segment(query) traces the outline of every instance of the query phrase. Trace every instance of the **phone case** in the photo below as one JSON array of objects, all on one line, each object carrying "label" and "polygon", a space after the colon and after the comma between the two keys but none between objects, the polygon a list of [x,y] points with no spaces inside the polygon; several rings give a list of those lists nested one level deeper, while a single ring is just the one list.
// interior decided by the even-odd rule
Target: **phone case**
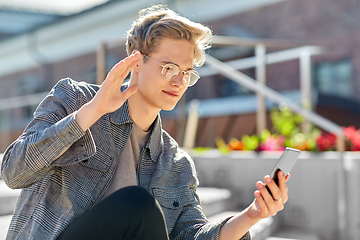
[{"label": "phone case", "polygon": [[273,170],[270,175],[274,180],[276,183],[277,185],[278,183],[277,174],[279,170],[282,170],[284,172],[285,176],[287,175],[295,164],[301,152],[300,150],[292,148],[287,147],[283,152]]}]

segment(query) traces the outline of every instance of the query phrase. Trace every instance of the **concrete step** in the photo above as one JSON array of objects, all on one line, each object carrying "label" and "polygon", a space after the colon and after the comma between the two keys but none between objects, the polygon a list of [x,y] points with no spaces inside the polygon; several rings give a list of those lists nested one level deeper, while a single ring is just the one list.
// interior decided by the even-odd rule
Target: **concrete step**
[{"label": "concrete step", "polygon": [[[263,219],[256,224],[250,229],[250,233],[252,237],[252,240],[321,240],[316,234],[311,232],[311,230],[307,229],[294,228],[286,227],[281,227],[277,217],[271,217]],[[240,212],[241,210],[237,211],[225,211],[214,215],[208,218],[210,222],[217,222],[227,218],[227,217],[234,216]]]},{"label": "concrete step", "polygon": [[197,190],[197,194],[198,194],[201,201],[201,206],[202,204],[203,211],[207,217],[209,217],[222,212],[229,209],[229,208],[231,204],[231,194],[230,190],[226,189],[215,188],[205,187],[199,187]]},{"label": "concrete step", "polygon": [[0,216],[0,240],[5,240],[6,238],[7,231],[11,220],[12,215],[3,215],[5,216]]},{"label": "concrete step", "polygon": [[320,238],[314,233],[310,230],[308,229],[304,229],[292,227],[288,227],[284,228],[279,228],[272,236],[265,239],[266,240],[320,240]]},{"label": "concrete step", "polygon": [[[208,216],[210,216],[221,212],[226,210],[229,206],[228,204],[231,196],[231,192],[227,189],[211,188],[205,188],[199,187],[197,192],[201,200],[204,212]],[[19,188],[15,190],[11,189],[6,185],[4,181],[0,180],[0,216],[12,214],[16,203],[17,198],[21,191]]]},{"label": "concrete step", "polygon": [[[263,219],[253,226],[249,231],[252,237],[252,240],[262,240],[266,239],[271,236],[272,236],[272,234],[276,229],[278,224],[276,220],[276,218],[270,217],[269,218]],[[210,222],[217,222],[227,218],[228,217],[238,214],[241,210],[238,211],[225,211],[212,216],[208,218]]]},{"label": "concrete step", "polygon": [[0,180],[0,240],[5,240],[7,232],[11,219],[17,199],[18,195],[19,195],[21,190],[15,190],[11,189],[7,186],[3,180]]},{"label": "concrete step", "polygon": [[[229,206],[229,201],[231,197],[231,193],[228,189],[211,188],[207,188],[201,187],[196,191],[201,200],[203,209],[206,216],[211,216],[222,212],[226,210]],[[16,202],[18,196],[21,190],[15,190],[8,188],[4,181],[0,180],[0,227],[1,225],[0,234],[0,240],[7,228],[9,224]],[[6,226],[6,229],[3,227]]]},{"label": "concrete step", "polygon": [[0,180],[0,216],[12,214],[17,200],[17,198],[21,191],[20,189],[13,190],[8,187],[3,180]]},{"label": "concrete step", "polygon": [[[204,213],[209,216],[222,212],[228,209],[231,202],[230,200],[231,196],[231,192],[226,189],[213,188],[205,187],[199,187],[197,190],[197,194],[199,195],[202,205]],[[7,187],[5,183],[0,179],[0,216],[5,215],[12,214],[18,196],[21,190],[13,190]],[[2,159],[3,155],[4,154],[0,153],[0,166]]]}]

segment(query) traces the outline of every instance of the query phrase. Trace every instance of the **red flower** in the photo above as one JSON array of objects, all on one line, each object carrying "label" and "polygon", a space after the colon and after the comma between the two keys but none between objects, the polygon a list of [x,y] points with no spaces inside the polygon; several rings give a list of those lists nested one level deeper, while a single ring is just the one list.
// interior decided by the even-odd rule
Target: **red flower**
[{"label": "red flower", "polygon": [[345,137],[351,140],[352,141],[356,139],[356,136],[360,135],[359,134],[356,129],[355,126],[351,126],[347,128],[345,128],[343,129]]},{"label": "red flower", "polygon": [[360,151],[360,137],[359,133],[355,135],[351,140],[352,145],[351,150],[354,151]]},{"label": "red flower", "polygon": [[316,145],[318,150],[321,151],[325,151],[334,150],[336,146],[336,135],[330,133],[322,132],[322,133],[316,140]]},{"label": "red flower", "polygon": [[351,151],[360,151],[360,134],[359,130],[355,130],[357,129],[353,126],[351,126],[347,128],[343,128],[344,134],[348,141],[347,143]]}]

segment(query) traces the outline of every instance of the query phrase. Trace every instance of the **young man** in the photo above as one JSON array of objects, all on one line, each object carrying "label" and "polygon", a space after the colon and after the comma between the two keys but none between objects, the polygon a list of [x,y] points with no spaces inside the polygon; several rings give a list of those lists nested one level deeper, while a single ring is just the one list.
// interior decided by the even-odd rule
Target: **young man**
[{"label": "young man", "polygon": [[[258,182],[254,200],[247,209],[237,215],[217,223],[209,223],[202,212],[196,190],[198,183],[193,161],[161,127],[159,111],[173,109],[187,88],[195,84],[199,77],[192,67],[203,65],[205,51],[211,38],[211,31],[206,27],[179,16],[172,11],[159,6],[140,11],[138,20],[134,22],[127,35],[127,51],[129,56],[114,66],[101,86],[65,79],[60,81],[40,104],[34,114],[34,118],[22,134],[5,152],[1,171],[4,180],[10,188],[22,188],[8,232],[8,239],[153,239],[223,239],[250,239],[248,229],[261,219],[274,215],[283,208],[287,198],[286,176],[279,172],[279,187],[266,175],[265,180],[273,195],[269,194],[262,182]],[[123,84],[124,79],[131,70],[131,78],[129,84]]]}]

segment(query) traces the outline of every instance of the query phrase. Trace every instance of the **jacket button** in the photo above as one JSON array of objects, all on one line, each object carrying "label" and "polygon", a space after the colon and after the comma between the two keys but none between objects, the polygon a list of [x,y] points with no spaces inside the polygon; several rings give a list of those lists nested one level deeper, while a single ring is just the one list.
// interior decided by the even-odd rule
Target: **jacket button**
[{"label": "jacket button", "polygon": [[178,207],[179,206],[179,202],[175,201],[174,200],[173,205],[174,207]]}]

